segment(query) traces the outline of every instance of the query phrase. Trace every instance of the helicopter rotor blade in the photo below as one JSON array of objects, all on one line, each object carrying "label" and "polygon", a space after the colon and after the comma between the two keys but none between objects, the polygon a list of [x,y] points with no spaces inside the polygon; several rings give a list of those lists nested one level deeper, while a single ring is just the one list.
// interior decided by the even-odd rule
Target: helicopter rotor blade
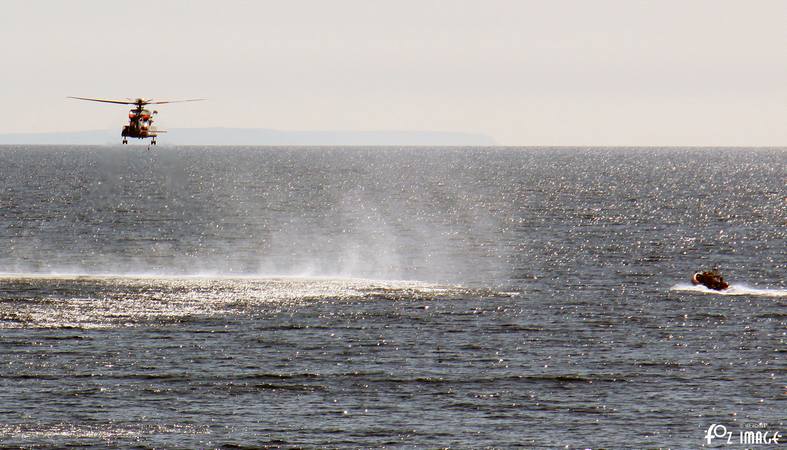
[{"label": "helicopter rotor blade", "polygon": [[82,100],[100,102],[118,104],[126,104],[124,105],[132,104],[136,104],[137,102],[114,100],[101,99],[91,98],[76,97],[68,96],[67,98],[77,99]]},{"label": "helicopter rotor blade", "polygon": [[185,99],[187,100],[182,100],[162,101],[151,101],[145,103],[147,104],[161,104],[174,103],[189,102],[200,101],[204,101],[207,99]]}]

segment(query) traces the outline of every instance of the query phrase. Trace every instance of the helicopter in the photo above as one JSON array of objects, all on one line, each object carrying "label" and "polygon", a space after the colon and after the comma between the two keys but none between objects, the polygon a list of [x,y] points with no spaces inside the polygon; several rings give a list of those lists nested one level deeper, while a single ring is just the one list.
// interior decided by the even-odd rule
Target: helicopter
[{"label": "helicopter", "polygon": [[144,106],[173,103],[201,101],[206,99],[194,99],[167,101],[154,101],[154,99],[145,99],[141,98],[121,100],[112,100],[91,98],[75,97],[67,97],[74,99],[107,103],[131,105],[136,106],[128,112],[129,123],[123,127],[121,134],[122,138],[122,144],[128,144],[128,137],[140,139],[151,138],[149,145],[156,145],[156,138],[159,133],[165,133],[166,131],[158,129],[152,125],[154,115],[158,114],[158,111],[150,111]]}]

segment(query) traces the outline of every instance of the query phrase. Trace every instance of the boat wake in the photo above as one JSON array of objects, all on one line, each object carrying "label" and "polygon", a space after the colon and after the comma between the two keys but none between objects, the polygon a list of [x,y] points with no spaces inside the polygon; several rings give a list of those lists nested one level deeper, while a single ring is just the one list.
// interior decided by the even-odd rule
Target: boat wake
[{"label": "boat wake", "polygon": [[727,289],[721,291],[713,290],[701,285],[694,285],[682,283],[671,286],[670,291],[690,292],[694,293],[720,295],[723,296],[748,296],[771,297],[787,297],[787,290],[783,289],[754,288],[743,284],[733,284]]}]

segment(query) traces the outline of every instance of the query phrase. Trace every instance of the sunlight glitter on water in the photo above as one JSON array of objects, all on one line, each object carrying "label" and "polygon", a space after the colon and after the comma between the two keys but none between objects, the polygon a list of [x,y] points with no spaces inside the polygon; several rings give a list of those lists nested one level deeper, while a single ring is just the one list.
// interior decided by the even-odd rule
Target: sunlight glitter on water
[{"label": "sunlight glitter on water", "polygon": [[125,327],[154,322],[167,323],[182,321],[194,317],[207,317],[249,313],[312,302],[348,302],[369,299],[397,301],[402,300],[439,300],[471,294],[482,296],[507,297],[515,294],[481,289],[469,289],[457,286],[437,285],[413,281],[384,281],[346,278],[254,277],[226,277],[119,275],[22,275],[0,275],[0,284],[3,300],[0,304],[0,328],[92,328]]},{"label": "sunlight glitter on water", "polygon": [[86,439],[106,441],[112,441],[120,438],[135,439],[154,433],[159,434],[182,434],[197,435],[209,433],[206,427],[198,427],[186,425],[156,425],[132,427],[122,427],[118,426],[106,427],[79,425],[71,423],[55,423],[53,424],[6,425],[0,425],[0,438],[4,436],[12,436],[17,439],[49,439],[53,438]]}]

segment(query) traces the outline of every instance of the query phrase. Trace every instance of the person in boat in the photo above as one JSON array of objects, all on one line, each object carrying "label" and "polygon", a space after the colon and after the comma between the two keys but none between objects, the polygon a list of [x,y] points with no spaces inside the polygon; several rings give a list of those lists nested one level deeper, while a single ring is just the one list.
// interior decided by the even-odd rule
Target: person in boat
[{"label": "person in boat", "polygon": [[711,271],[697,272],[692,277],[692,284],[697,285],[701,284],[710,289],[720,291],[728,288],[729,284],[726,282],[718,271],[715,269]]}]

